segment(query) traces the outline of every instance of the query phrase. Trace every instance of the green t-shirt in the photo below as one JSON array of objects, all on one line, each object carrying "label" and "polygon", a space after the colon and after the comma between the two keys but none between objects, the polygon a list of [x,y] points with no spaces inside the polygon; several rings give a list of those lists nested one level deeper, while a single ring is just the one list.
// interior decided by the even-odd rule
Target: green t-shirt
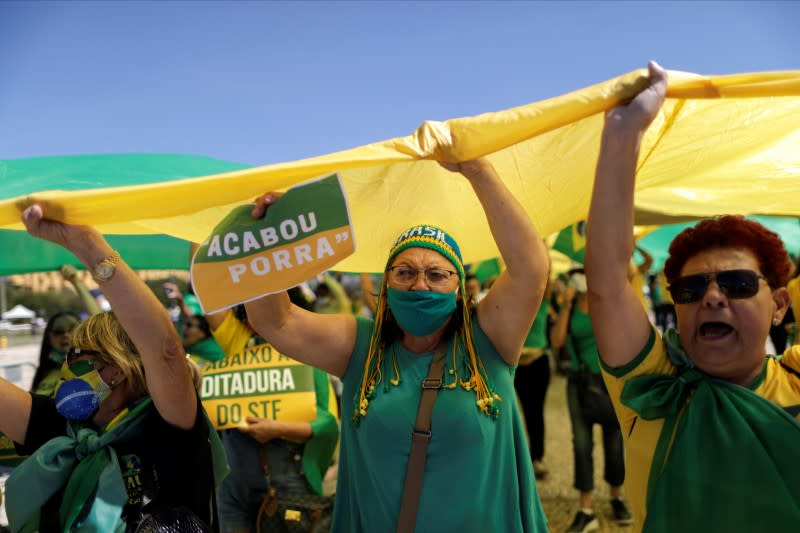
[{"label": "green t-shirt", "polygon": [[[461,388],[442,389],[437,396],[432,415],[432,438],[429,444],[416,524],[416,531],[444,533],[537,532],[548,530],[535,485],[528,446],[514,391],[514,369],[505,363],[477,324],[472,330],[476,352],[482,360],[495,391],[503,399],[496,421],[477,410],[475,393]],[[356,344],[343,380],[343,413],[339,475],[333,530],[350,533],[394,531],[396,527],[411,442],[411,435],[421,392],[421,381],[426,377],[433,353],[413,354],[395,342],[387,351],[388,361],[395,353],[401,376],[399,387],[385,384],[395,374],[385,375],[358,426],[351,421],[374,321],[359,317]],[[452,344],[448,344],[445,382],[452,365]]]},{"label": "green t-shirt", "polygon": [[568,327],[568,336],[566,345],[568,353],[570,357],[570,368],[575,371],[579,370],[581,362],[589,370],[594,373],[600,374],[600,358],[589,315],[573,307]]},{"label": "green t-shirt", "polygon": [[539,307],[537,314],[523,345],[527,348],[546,348],[548,345],[547,328],[548,324],[548,315],[549,303],[543,300]]}]

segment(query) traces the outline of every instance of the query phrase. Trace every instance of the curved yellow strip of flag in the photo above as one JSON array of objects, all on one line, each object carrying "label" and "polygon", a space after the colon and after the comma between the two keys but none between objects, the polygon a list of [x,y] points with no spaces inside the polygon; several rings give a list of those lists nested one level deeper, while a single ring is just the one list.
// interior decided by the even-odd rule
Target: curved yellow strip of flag
[{"label": "curved yellow strip of flag", "polygon": [[[426,122],[411,135],[313,158],[164,183],[79,191],[45,191],[0,202],[0,227],[18,229],[20,210],[34,202],[44,203],[46,214],[64,221],[96,225],[104,232],[134,234],[161,233],[200,242],[234,206],[251,201],[264,191],[284,189],[303,181],[338,171],[350,204],[358,249],[336,268],[349,271],[381,271],[390,244],[399,232],[416,223],[444,226],[458,240],[466,263],[497,256],[483,213],[467,181],[439,167],[435,160],[456,161],[488,156],[544,236],[586,217],[604,112],[629,98],[648,82],[643,69],[558,97],[507,110],[440,122]],[[636,193],[637,223],[650,224],[725,213],[800,215],[796,194],[800,189],[800,71],[707,76],[671,71],[667,102],[643,140]]]}]

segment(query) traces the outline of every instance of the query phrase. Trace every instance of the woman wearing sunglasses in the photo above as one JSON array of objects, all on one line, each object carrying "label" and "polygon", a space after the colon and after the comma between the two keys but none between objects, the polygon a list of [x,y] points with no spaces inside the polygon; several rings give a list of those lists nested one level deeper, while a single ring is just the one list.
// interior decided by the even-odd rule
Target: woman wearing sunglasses
[{"label": "woman wearing sunglasses", "polygon": [[[217,435],[209,429],[181,343],[168,315],[153,293],[109,246],[100,233],[91,228],[46,220],[40,206],[35,205],[26,209],[21,217],[31,235],[59,244],[77,256],[90,270],[114,308],[114,313],[100,313],[77,325],[72,333],[72,345],[61,368],[62,381],[51,398],[28,393],[0,379],[0,430],[16,442],[19,455],[32,454],[14,472],[6,483],[6,508],[12,530],[51,532],[74,531],[132,532],[141,522],[168,515],[175,517],[172,526],[181,531],[205,531],[216,525],[213,510],[214,490],[213,455],[221,467]],[[197,529],[186,529],[186,523],[193,523]]]},{"label": "woman wearing sunglasses", "polygon": [[[70,346],[71,331],[81,320],[80,316],[75,312],[67,310],[55,313],[47,322],[42,339],[38,366],[30,388],[31,392],[46,396],[52,396],[56,386],[60,381],[60,369],[63,364],[66,353]],[[60,272],[63,278],[73,286],[88,314],[96,314],[100,312],[99,306],[79,277],[76,269],[72,265],[66,264],[61,267]]]},{"label": "woman wearing sunglasses", "polygon": [[73,311],[58,311],[47,322],[42,339],[38,366],[32,382],[30,391],[40,395],[52,396],[57,385],[60,381],[60,370],[70,345],[71,332],[82,319]]},{"label": "woman wearing sunglasses", "polygon": [[181,335],[183,346],[186,352],[190,357],[201,369],[205,368],[208,363],[224,359],[225,353],[214,338],[207,318],[203,315],[192,315],[185,319],[181,327],[182,331]]},{"label": "woman wearing sunglasses", "polygon": [[[666,72],[654,63],[650,63],[650,85],[626,105],[607,112],[587,229],[586,268],[589,292],[589,309],[603,365],[604,376],[619,418],[626,446],[626,489],[635,518],[635,531],[657,532],[734,531],[762,532],[795,531],[800,521],[800,424],[796,418],[800,409],[800,351],[792,350],[780,357],[766,355],[765,346],[771,324],[780,322],[790,303],[786,286],[790,266],[786,252],[778,236],[756,223],[735,215],[706,220],[678,235],[672,242],[665,272],[676,310],[678,331],[668,330],[662,338],[650,323],[627,279],[627,267],[632,251],[633,207],[635,175],[642,136],[662,108],[667,85]],[[663,127],[681,106],[665,109]]]}]

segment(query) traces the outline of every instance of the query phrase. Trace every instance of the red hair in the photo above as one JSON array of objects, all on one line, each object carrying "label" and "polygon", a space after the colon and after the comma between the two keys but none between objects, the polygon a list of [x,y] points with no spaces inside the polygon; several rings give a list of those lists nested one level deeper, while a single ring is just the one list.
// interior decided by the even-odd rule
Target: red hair
[{"label": "red hair", "polygon": [[761,272],[766,278],[771,288],[785,287],[789,279],[791,266],[788,254],[780,237],[759,223],[745,218],[739,215],[727,215],[703,220],[693,227],[685,229],[674,238],[669,247],[669,256],[664,267],[664,273],[669,284],[680,276],[680,272],[687,260],[699,253],[712,249],[723,248],[745,248],[750,250],[757,258]]}]

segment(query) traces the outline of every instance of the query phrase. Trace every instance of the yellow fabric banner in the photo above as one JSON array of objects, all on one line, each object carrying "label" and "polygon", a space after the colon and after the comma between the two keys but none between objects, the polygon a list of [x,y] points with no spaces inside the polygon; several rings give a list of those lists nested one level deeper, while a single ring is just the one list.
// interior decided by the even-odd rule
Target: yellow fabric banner
[{"label": "yellow fabric banner", "polygon": [[[302,181],[335,172],[340,174],[349,203],[358,251],[335,268],[350,271],[381,271],[392,240],[405,228],[420,223],[442,226],[459,242],[466,264],[498,256],[480,207],[467,181],[440,168],[433,160],[460,161],[488,155],[506,183],[526,209],[542,235],[548,235],[587,216],[604,112],[629,98],[647,83],[643,69],[558,97],[499,112],[439,122],[426,122],[411,135],[312,158],[167,183],[76,192],[50,191],[0,202],[0,227],[19,228],[21,209],[35,201],[45,204],[46,213],[56,213],[62,220],[95,225],[106,233],[165,233],[199,243],[232,208],[270,190],[283,190]],[[643,140],[636,193],[637,223],[646,224],[673,222],[685,218],[726,213],[800,215],[796,194],[800,189],[800,71],[707,76],[671,71],[667,102]]]}]

